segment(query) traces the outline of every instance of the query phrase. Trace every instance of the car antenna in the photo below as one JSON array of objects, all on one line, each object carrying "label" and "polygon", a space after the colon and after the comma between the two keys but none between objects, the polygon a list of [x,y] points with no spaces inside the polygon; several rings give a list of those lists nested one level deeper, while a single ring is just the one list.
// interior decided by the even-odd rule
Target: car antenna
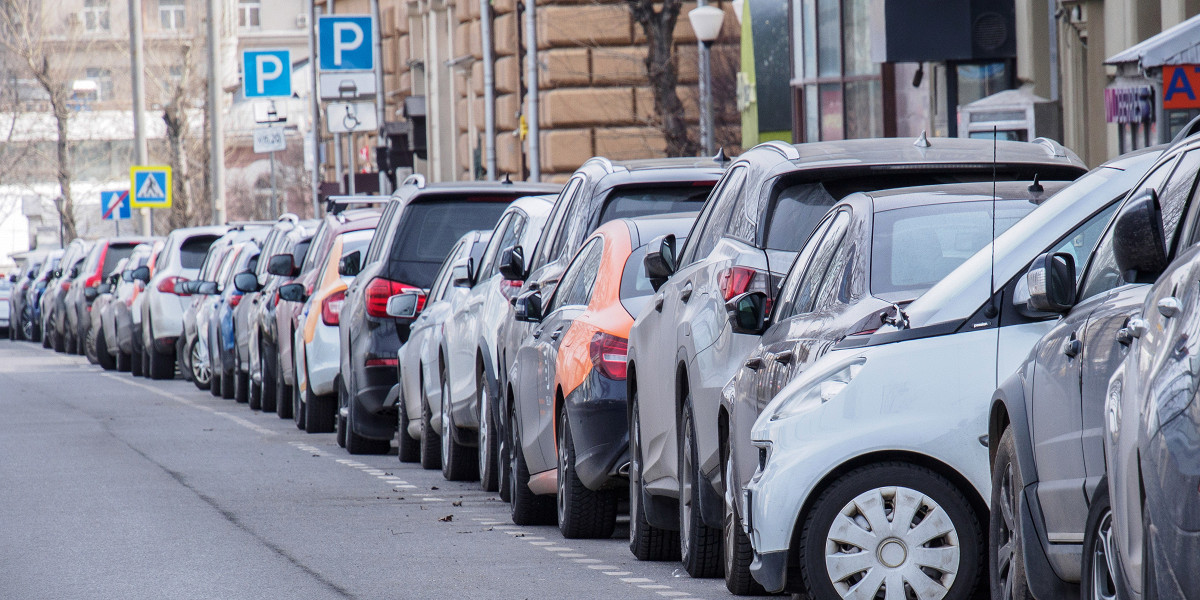
[{"label": "car antenna", "polygon": [[993,129],[993,169],[992,178],[991,243],[989,244],[990,254],[989,285],[989,295],[988,304],[984,311],[984,315],[989,319],[995,318],[999,313],[995,297],[995,253],[997,192],[997,152],[998,128],[994,124]]}]

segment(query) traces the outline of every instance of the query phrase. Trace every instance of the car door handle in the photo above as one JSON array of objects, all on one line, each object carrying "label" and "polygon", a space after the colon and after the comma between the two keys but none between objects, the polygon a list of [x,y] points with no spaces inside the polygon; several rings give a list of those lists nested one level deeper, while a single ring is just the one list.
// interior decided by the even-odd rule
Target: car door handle
[{"label": "car door handle", "polygon": [[564,327],[560,326],[554,330],[549,337],[551,341],[557,341],[561,335],[563,331]]},{"label": "car door handle", "polygon": [[535,329],[532,334],[533,338],[537,339],[540,338],[544,328],[542,327],[538,327],[540,328]]},{"label": "car door handle", "polygon": [[1171,297],[1167,297],[1162,299],[1157,303],[1157,307],[1161,315],[1167,318],[1171,318],[1177,315],[1181,310],[1181,305],[1178,299]]},{"label": "car door handle", "polygon": [[1135,337],[1128,326],[1123,328],[1119,329],[1116,335],[1116,341],[1123,346],[1129,346]]},{"label": "car door handle", "polygon": [[789,365],[793,362],[794,356],[793,352],[788,351],[784,351],[770,356],[776,362],[783,365]]},{"label": "car door handle", "polygon": [[1147,324],[1145,320],[1140,318],[1134,318],[1129,321],[1126,328],[1132,337],[1139,338],[1145,334],[1147,330]]},{"label": "car door handle", "polygon": [[760,357],[751,357],[745,361],[744,366],[752,370],[757,371],[763,367],[764,363]]},{"label": "car door handle", "polygon": [[658,295],[655,299],[654,309],[658,312],[662,312],[664,303],[664,298],[662,295]]},{"label": "car door handle", "polygon": [[693,291],[693,284],[689,280],[684,286],[681,291],[680,295],[680,299],[684,304],[688,303]]},{"label": "car door handle", "polygon": [[1065,342],[1063,348],[1063,353],[1067,356],[1072,358],[1078,355],[1082,349],[1082,342],[1073,336]]}]

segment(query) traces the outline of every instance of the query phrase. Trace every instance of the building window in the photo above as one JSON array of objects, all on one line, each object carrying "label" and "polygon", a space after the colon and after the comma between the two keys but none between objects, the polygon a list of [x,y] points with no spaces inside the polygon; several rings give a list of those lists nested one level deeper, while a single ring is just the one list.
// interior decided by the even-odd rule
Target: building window
[{"label": "building window", "polygon": [[185,12],[184,0],[159,0],[159,9],[160,23],[163,30],[180,30],[185,26],[186,10]]},{"label": "building window", "polygon": [[111,70],[103,68],[96,68],[94,67],[85,69],[85,78],[94,81],[97,87],[97,101],[107,101],[113,99],[113,80]]},{"label": "building window", "polygon": [[247,28],[256,29],[261,26],[260,22],[261,2],[258,0],[239,0],[238,8],[239,22],[239,28]]},{"label": "building window", "polygon": [[798,57],[794,64],[793,90],[799,111],[797,118],[798,141],[804,142],[884,136],[884,100],[881,66],[870,59],[870,0],[794,0],[792,29],[794,33]]},{"label": "building window", "polygon": [[84,0],[83,18],[85,30],[89,32],[95,32],[106,31],[110,30],[109,0]]}]

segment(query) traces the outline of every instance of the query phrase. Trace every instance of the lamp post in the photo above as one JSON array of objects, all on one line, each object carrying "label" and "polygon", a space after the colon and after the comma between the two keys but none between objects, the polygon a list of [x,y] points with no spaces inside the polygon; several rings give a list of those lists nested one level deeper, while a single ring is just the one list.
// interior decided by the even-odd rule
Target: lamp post
[{"label": "lamp post", "polygon": [[709,156],[715,152],[711,83],[710,50],[713,43],[718,37],[725,12],[719,8],[704,5],[704,0],[700,0],[700,6],[688,12],[688,18],[699,42],[699,54],[700,122],[701,145],[704,153]]}]

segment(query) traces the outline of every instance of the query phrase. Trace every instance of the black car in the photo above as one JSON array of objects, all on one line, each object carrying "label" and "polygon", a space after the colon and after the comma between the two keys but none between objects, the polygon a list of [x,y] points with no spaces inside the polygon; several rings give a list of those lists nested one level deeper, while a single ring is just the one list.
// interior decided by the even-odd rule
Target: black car
[{"label": "black car", "polygon": [[[697,211],[725,169],[725,160],[704,158],[676,158],[614,162],[598,156],[589,160],[576,170],[558,197],[535,248],[516,247],[501,250],[500,272],[506,280],[523,282],[520,294],[544,290],[548,292],[557,284],[567,265],[589,235],[601,225],[614,219]],[[536,440],[532,432],[517,432],[509,423],[520,423],[511,372],[518,349],[537,325],[511,320],[501,325],[497,346],[501,380],[495,415],[500,445],[497,457],[501,462],[500,496],[510,501],[513,520],[521,524],[553,519],[555,508],[552,496],[530,493],[528,477],[515,480],[512,473],[538,474],[556,469],[558,460],[553,448],[529,448],[523,452],[512,452],[513,438]]]},{"label": "black car", "polygon": [[37,256],[29,260],[22,273],[12,275],[9,281],[13,284],[11,288],[8,335],[10,340],[16,341],[26,339],[24,332],[26,325],[23,315],[28,292],[41,270],[42,265],[49,259],[44,256]]},{"label": "black car", "polygon": [[48,283],[57,269],[65,251],[60,249],[49,253],[32,279],[22,298],[20,320],[22,327],[22,338],[29,341],[38,342],[42,340],[42,321],[40,301]]},{"label": "black car", "polygon": [[351,454],[386,453],[397,428],[396,405],[384,403],[396,381],[397,351],[408,336],[410,320],[391,318],[386,313],[387,298],[406,291],[428,289],[452,244],[470,230],[492,230],[508,203],[522,196],[552,193],[560,188],[552,184],[500,182],[428,183],[420,175],[410,176],[393,195],[384,211],[366,255],[355,252],[343,257],[339,266],[340,274],[357,276],[347,291],[339,321],[340,356],[339,409],[337,420],[338,439]]}]

